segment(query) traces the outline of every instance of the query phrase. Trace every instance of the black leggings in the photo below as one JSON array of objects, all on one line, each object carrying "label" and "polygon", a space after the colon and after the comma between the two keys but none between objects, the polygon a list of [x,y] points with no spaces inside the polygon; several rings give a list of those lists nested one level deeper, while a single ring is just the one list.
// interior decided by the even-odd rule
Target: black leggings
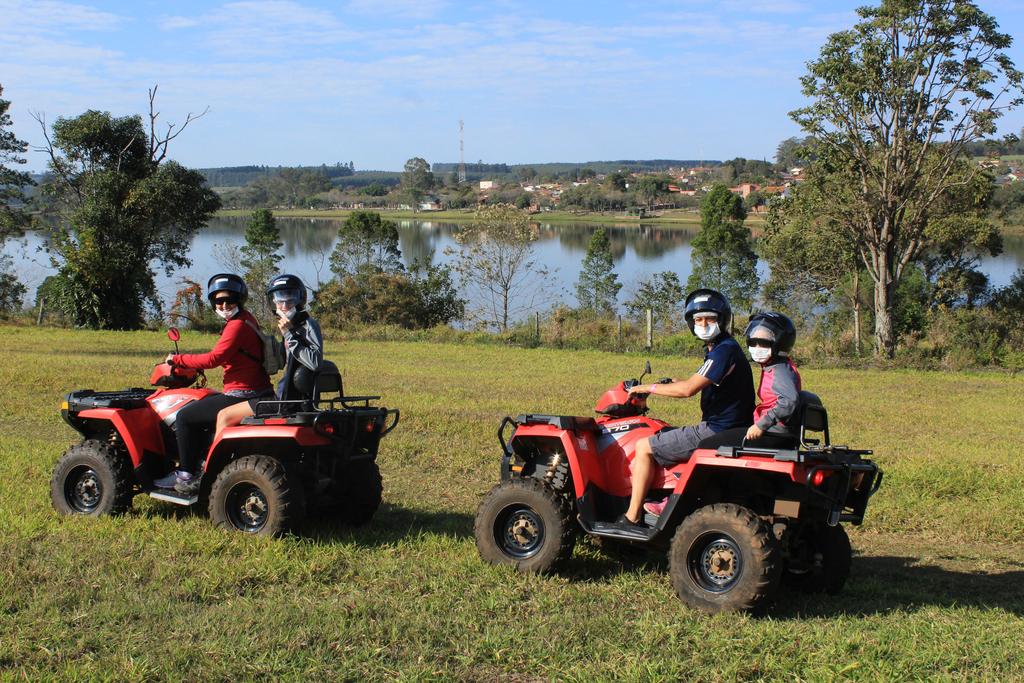
[{"label": "black leggings", "polygon": [[246,400],[246,398],[236,397],[223,394],[213,394],[190,404],[180,410],[177,414],[174,427],[178,446],[179,469],[192,473],[196,472],[198,459],[205,456],[212,440],[212,433],[219,411],[229,406]]},{"label": "black leggings", "polygon": [[[701,441],[698,448],[707,448],[716,449],[721,446],[741,447],[748,427],[740,427],[721,431]],[[765,432],[759,438],[746,441],[745,446],[753,448],[783,449],[796,447],[798,440],[797,435],[787,435]]]}]

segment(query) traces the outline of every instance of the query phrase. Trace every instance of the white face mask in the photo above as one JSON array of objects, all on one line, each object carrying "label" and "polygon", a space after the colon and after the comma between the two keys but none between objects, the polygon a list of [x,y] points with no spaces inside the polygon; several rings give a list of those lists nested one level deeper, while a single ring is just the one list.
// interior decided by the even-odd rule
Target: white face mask
[{"label": "white face mask", "polygon": [[217,314],[223,319],[227,321],[234,317],[238,312],[238,307],[227,309],[221,309],[219,308],[215,309]]},{"label": "white face mask", "polygon": [[763,364],[770,359],[772,354],[770,348],[760,347],[748,347],[748,351],[753,361]]},{"label": "white face mask", "polygon": [[694,334],[703,341],[710,341],[719,335],[720,328],[717,322],[715,322],[703,327],[694,325]]}]

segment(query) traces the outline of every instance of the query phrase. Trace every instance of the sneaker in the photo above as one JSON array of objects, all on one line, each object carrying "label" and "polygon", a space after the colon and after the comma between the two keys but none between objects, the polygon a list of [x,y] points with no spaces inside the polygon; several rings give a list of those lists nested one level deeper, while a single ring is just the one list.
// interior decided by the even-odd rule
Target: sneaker
[{"label": "sneaker", "polygon": [[165,489],[169,489],[176,488],[179,483],[190,482],[194,476],[190,473],[182,470],[175,470],[163,477],[154,480],[154,486]]},{"label": "sneaker", "polygon": [[666,498],[659,501],[645,502],[643,508],[646,512],[654,516],[660,516],[667,505],[668,499]]},{"label": "sneaker", "polygon": [[180,477],[174,486],[174,490],[185,495],[191,495],[197,493],[199,489],[200,481],[201,477],[197,475],[191,475],[187,473],[188,477]]},{"label": "sneaker", "polygon": [[629,530],[642,528],[645,526],[642,519],[634,522],[627,517],[625,513],[623,513],[614,522],[615,526],[620,528]]}]

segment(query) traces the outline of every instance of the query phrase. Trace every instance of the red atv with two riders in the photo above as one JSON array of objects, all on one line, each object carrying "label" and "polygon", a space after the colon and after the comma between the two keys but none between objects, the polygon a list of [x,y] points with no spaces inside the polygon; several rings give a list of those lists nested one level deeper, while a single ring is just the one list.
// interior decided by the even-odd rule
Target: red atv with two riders
[{"label": "red atv with two riders", "polygon": [[[203,475],[198,490],[187,494],[154,487],[154,479],[170,470],[176,461],[175,416],[184,407],[211,394],[202,371],[161,363],[155,367],[150,380],[157,389],[135,388],[103,392],[84,390],[70,392],[60,406],[63,419],[83,436],[81,442],[70,447],[58,461],[51,482],[52,504],[59,513],[97,516],[122,513],[130,507],[134,496],[144,492],[154,498],[187,507],[206,502],[211,518],[217,526],[263,535],[276,535],[298,527],[310,507],[325,505],[338,510],[341,520],[354,526],[369,521],[381,503],[382,483],[376,459],[380,439],[397,426],[399,410],[370,405],[378,396],[345,396],[338,367],[326,360],[315,380],[314,395],[307,400],[289,401],[270,400],[259,402],[254,416],[245,418],[239,426],[225,428],[206,453]],[[167,335],[177,344],[179,333],[173,327]]]},{"label": "red atv with two riders", "polygon": [[[497,433],[502,452],[501,481],[482,500],[475,521],[476,544],[483,559],[494,564],[512,564],[524,572],[544,572],[569,559],[580,531],[595,537],[668,551],[670,578],[682,602],[708,612],[761,610],[769,604],[782,580],[797,590],[839,592],[850,572],[851,546],[841,523],[861,524],[869,499],[881,484],[882,471],[867,457],[871,452],[831,444],[826,410],[814,394],[801,392],[797,414],[799,439],[792,448],[698,447],[687,460],[668,469],[657,467],[649,496],[668,499],[660,516],[646,515],[644,526],[625,527],[615,522],[626,508],[631,492],[631,465],[637,441],[669,427],[665,422],[647,416],[646,394],[628,394],[638,380],[625,380],[604,394],[595,407],[598,418],[534,414],[504,418]],[[818,440],[810,438],[811,431],[822,435]]]}]

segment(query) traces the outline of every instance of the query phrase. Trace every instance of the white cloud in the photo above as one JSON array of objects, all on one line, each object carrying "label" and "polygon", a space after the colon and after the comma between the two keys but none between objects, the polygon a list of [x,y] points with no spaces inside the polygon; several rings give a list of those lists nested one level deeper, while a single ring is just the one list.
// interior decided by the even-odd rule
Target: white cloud
[{"label": "white cloud", "polygon": [[118,28],[125,20],[117,15],[97,10],[89,6],[62,2],[54,0],[0,0],[0,14],[11,27],[16,27],[19,33],[44,31],[48,32],[81,31],[108,31]]},{"label": "white cloud", "polygon": [[350,0],[347,6],[349,11],[356,14],[397,19],[420,20],[437,16],[448,4],[445,0]]}]

